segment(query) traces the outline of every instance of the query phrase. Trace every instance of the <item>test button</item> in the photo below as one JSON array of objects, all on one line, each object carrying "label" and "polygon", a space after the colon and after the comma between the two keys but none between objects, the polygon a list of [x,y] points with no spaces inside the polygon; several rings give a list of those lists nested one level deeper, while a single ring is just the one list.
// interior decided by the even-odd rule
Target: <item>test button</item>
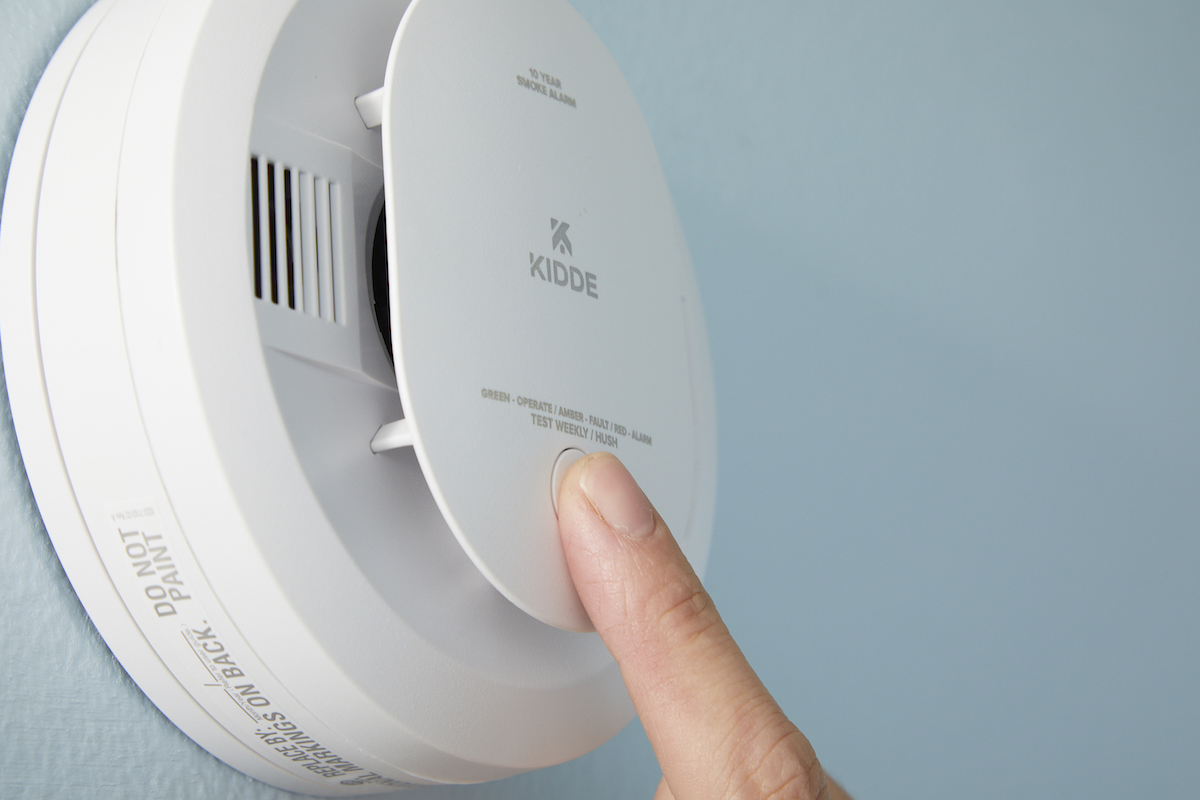
[{"label": "test button", "polygon": [[556,517],[558,513],[557,506],[557,497],[566,473],[572,465],[585,455],[584,451],[577,448],[570,448],[563,450],[557,457],[552,468],[551,485],[552,501]]}]

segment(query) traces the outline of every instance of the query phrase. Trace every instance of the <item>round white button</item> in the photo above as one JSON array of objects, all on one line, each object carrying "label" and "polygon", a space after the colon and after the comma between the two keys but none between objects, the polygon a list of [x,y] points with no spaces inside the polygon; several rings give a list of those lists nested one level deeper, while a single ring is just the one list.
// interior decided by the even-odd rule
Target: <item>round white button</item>
[{"label": "round white button", "polygon": [[566,473],[572,465],[585,455],[584,451],[576,448],[569,448],[562,451],[556,459],[552,470],[551,483],[552,501],[555,513],[557,517],[557,497]]}]

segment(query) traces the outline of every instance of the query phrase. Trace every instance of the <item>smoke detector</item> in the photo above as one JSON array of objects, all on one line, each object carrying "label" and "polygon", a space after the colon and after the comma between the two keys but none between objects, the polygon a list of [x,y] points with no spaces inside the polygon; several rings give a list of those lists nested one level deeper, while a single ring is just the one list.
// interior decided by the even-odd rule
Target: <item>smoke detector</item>
[{"label": "smoke detector", "polygon": [[708,556],[715,475],[715,423],[708,351],[692,267],[652,143],[630,90],[596,36],[564,0],[417,0],[406,2],[101,0],[74,26],[49,65],[30,104],[11,164],[0,234],[0,338],[18,440],[40,510],[66,572],[100,633],[137,684],[191,738],[236,769],[286,790],[332,796],[372,793],[406,785],[479,782],[569,760],[609,740],[634,714],[620,675],[575,596],[557,536],[554,486],[573,458],[600,449],[615,451],[643,485],[699,570]]}]

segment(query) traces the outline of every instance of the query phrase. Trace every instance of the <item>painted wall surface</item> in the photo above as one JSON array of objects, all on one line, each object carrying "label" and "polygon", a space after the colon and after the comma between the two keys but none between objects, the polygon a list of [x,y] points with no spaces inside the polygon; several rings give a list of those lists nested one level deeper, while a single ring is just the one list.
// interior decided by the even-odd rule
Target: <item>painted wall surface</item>
[{"label": "painted wall surface", "polygon": [[[1193,797],[1200,745],[1200,159],[1200,5],[1193,2],[787,2],[574,0],[626,71],[656,140],[696,262],[713,348],[721,425],[718,524],[708,583],[734,634],[785,709],[809,736],[826,766],[861,800],[876,798]],[[283,797],[214,761],[161,716],[114,662],[80,607],[46,538],[26,480],[4,397],[0,415],[0,797]],[[637,723],[607,746],[571,764],[491,785],[411,793],[408,797],[649,797],[659,773]],[[0,0],[0,174],[5,174],[22,113],[41,69],[87,0]]]}]

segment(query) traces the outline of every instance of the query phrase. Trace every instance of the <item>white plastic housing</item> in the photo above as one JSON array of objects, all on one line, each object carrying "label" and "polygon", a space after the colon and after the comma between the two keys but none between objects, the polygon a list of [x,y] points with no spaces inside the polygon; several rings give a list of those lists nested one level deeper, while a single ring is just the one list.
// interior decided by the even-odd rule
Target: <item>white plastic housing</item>
[{"label": "white plastic housing", "polygon": [[[633,716],[618,670],[596,635],[559,629],[587,627],[562,580],[549,488],[556,453],[583,439],[478,438],[502,403],[482,390],[542,393],[646,426],[661,457],[640,461],[623,439],[618,448],[702,569],[710,536],[715,459],[711,379],[696,287],[659,169],[631,96],[595,37],[561,0],[420,0],[407,12],[403,2],[100,0],[69,33],[38,86],[16,144],[0,227],[0,336],[14,420],[37,503],[71,582],[109,646],[142,689],[186,733],[224,762],[280,788],[317,795],[360,795],[408,784],[483,781],[568,760],[604,743]],[[419,149],[421,163],[387,163],[381,129],[366,127],[354,100],[378,88],[429,41],[403,27],[421,10],[477,33],[502,53],[513,30],[480,24],[499,15],[543,15],[564,42],[537,53],[541,70],[586,85],[598,75],[620,119],[592,118],[632,138],[632,150],[596,150],[598,159],[631,152],[638,206],[651,218],[624,240],[633,211],[548,191],[544,203],[514,202],[511,219],[539,213],[508,243],[471,238],[504,226],[478,210],[513,190],[512,160],[496,146],[507,111],[497,108],[471,157],[489,179],[465,185],[444,154]],[[546,290],[606,306],[598,330],[618,329],[640,300],[619,300],[622,270],[604,260],[646,251],[638,268],[659,303],[671,299],[666,324],[639,329],[628,376],[601,363],[602,390],[515,349],[504,377],[474,368],[479,353],[453,336],[481,294],[431,291],[400,265],[427,257],[401,232],[417,218],[421,187],[389,188],[392,312],[397,354],[394,370],[375,317],[371,265],[387,165],[404,182],[424,169],[438,170],[477,202],[461,204],[463,250],[443,245],[463,275],[488,252],[500,263],[552,242],[550,218],[569,221],[580,257],[607,265],[605,297],[530,283],[529,263],[517,263],[512,293]],[[451,95],[402,123],[405,91],[431,92],[441,77],[416,69],[383,97],[390,134],[435,140],[458,109]],[[506,480],[513,507],[538,519],[508,527],[525,538],[514,568],[486,554],[488,534],[465,521],[497,510],[496,488]],[[515,333],[542,320],[568,335],[584,315],[526,298]],[[479,441],[473,452],[440,441],[439,396]],[[521,102],[558,103],[507,76]],[[386,446],[370,447],[382,427],[404,419]],[[578,117],[597,95],[579,91]],[[554,591],[539,595],[538,570]],[[466,70],[474,50],[456,55]]]}]

